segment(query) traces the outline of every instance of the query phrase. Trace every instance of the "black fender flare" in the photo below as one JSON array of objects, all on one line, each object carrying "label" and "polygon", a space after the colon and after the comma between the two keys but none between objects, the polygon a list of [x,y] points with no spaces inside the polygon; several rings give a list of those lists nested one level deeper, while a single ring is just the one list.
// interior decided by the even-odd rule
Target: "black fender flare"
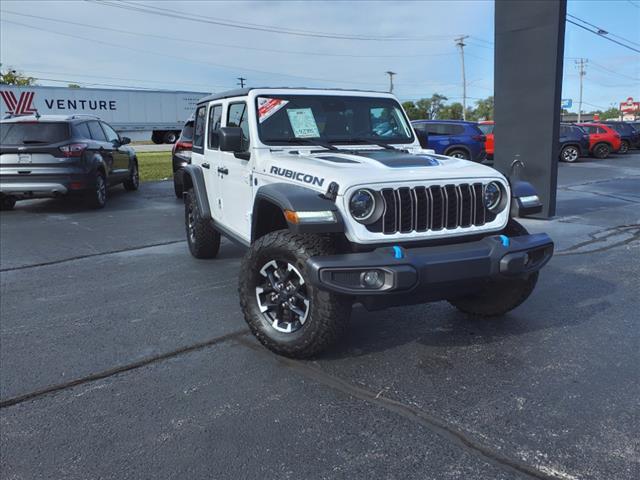
[{"label": "black fender flare", "polygon": [[273,183],[259,187],[254,200],[252,219],[252,241],[256,238],[260,208],[266,202],[278,208],[284,214],[285,210],[296,212],[333,211],[335,222],[316,222],[292,223],[287,221],[288,229],[294,233],[339,233],[344,232],[344,222],[335,202],[326,198],[320,192],[301,186],[288,183]]},{"label": "black fender flare", "polygon": [[201,217],[207,219],[211,219],[212,215],[208,200],[205,181],[204,177],[204,173],[201,166],[192,164],[190,164],[183,167],[183,182],[185,195],[190,188],[193,189],[195,200],[197,203]]}]

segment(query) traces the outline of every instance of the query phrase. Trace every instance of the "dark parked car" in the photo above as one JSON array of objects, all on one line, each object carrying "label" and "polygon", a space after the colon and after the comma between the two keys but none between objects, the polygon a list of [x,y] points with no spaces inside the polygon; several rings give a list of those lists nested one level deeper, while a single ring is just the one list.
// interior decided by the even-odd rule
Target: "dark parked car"
[{"label": "dark parked car", "polygon": [[183,194],[183,179],[182,181],[183,167],[191,163],[191,155],[193,136],[194,119],[190,118],[185,124],[177,141],[174,145],[172,151],[172,162],[175,197],[182,198]]},{"label": "dark parked car", "polygon": [[486,138],[475,122],[471,122],[448,120],[415,120],[412,124],[422,147],[432,149],[437,153],[454,157],[480,162],[486,158],[485,144]]},{"label": "dark parked car", "polygon": [[618,153],[627,153],[630,148],[640,148],[640,131],[632,124],[628,122],[618,121],[605,121],[604,123],[612,128],[620,135],[621,141],[621,145]]},{"label": "dark parked car", "polygon": [[107,187],[121,183],[127,191],[137,190],[139,183],[138,165],[134,150],[126,145],[131,141],[126,137],[122,137],[110,126],[96,117],[85,115],[61,116],[56,115],[38,116],[29,115],[0,120],[0,203],[3,209],[12,209],[17,200],[47,197],[56,197],[74,193],[81,194],[95,209],[104,207],[107,200]]},{"label": "dark parked car", "polygon": [[560,151],[559,157],[561,161],[570,162],[575,162],[582,156],[588,156],[589,152],[589,134],[579,126],[572,124],[561,124],[559,133]]}]

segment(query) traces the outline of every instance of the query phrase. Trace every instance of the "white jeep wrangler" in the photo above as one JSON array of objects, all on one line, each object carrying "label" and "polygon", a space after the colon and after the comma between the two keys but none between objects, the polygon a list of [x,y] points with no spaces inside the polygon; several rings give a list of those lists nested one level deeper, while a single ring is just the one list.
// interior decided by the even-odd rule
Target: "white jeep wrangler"
[{"label": "white jeep wrangler", "polygon": [[552,257],[553,243],[546,234],[531,235],[511,217],[540,212],[541,205],[532,185],[521,181],[510,182],[495,169],[468,161],[437,155],[422,149],[400,104],[392,94],[370,92],[314,89],[257,88],[232,91],[206,97],[199,102],[195,116],[192,162],[184,171],[186,233],[190,251],[196,258],[212,258],[218,254],[221,234],[248,247],[239,274],[240,303],[250,329],[267,348],[286,356],[303,357],[318,353],[332,343],[345,329],[353,303],[359,302],[368,309],[444,300],[470,315],[499,316],[521,304],[534,289],[540,268]]}]

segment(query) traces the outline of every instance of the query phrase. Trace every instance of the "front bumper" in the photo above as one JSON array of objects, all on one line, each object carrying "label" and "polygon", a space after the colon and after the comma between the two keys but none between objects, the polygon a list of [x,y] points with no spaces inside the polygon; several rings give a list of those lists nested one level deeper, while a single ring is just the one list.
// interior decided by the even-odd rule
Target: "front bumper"
[{"label": "front bumper", "polygon": [[[554,243],[545,233],[507,238],[501,235],[484,238],[478,241],[448,245],[406,249],[399,247],[379,248],[371,252],[311,257],[308,261],[311,283],[321,289],[351,296],[371,309],[446,299],[470,293],[482,288],[490,280],[503,280],[536,272],[546,264],[553,254]],[[376,270],[382,279],[376,288],[363,286],[363,274]]]}]

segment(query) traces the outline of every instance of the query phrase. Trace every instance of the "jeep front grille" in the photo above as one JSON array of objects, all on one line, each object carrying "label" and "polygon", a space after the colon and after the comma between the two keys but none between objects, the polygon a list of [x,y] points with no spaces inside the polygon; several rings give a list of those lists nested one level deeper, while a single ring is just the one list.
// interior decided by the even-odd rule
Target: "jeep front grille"
[{"label": "jeep front grille", "polygon": [[379,191],[381,197],[384,203],[384,212],[381,218],[376,222],[366,226],[369,231],[373,232],[389,234],[434,231],[454,229],[461,227],[481,226],[494,220],[496,215],[485,208],[483,202],[483,183],[478,183],[457,185],[449,184],[444,186],[387,188]]}]

